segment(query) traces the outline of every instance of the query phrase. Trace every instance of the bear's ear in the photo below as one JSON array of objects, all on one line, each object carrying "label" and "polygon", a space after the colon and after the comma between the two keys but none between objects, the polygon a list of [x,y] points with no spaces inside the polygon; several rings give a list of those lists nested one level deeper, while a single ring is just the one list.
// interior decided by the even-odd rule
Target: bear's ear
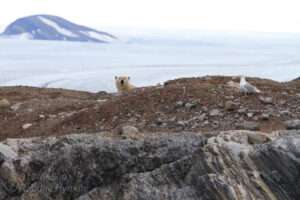
[{"label": "bear's ear", "polygon": [[119,79],[117,78],[119,77],[115,76],[115,80]]}]

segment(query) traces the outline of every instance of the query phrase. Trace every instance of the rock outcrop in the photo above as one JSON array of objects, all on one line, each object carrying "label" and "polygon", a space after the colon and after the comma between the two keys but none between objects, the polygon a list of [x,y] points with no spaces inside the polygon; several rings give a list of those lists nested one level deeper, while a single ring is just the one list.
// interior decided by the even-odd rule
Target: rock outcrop
[{"label": "rock outcrop", "polygon": [[193,133],[163,134],[155,134],[134,139],[124,139],[108,137],[101,134],[82,134],[57,137],[18,139],[8,139],[0,143],[0,200],[45,200],[59,199],[70,200],[136,200],[163,200],[167,199],[172,200],[227,200],[252,200],[258,199],[277,200],[300,199],[300,132],[295,131],[275,132],[267,135],[260,132],[242,131],[227,131],[207,134]]}]

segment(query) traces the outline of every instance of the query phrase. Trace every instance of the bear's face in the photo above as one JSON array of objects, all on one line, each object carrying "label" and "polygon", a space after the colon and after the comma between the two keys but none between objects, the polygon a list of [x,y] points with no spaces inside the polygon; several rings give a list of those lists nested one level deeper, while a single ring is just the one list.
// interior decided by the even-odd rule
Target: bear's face
[{"label": "bear's face", "polygon": [[115,78],[116,84],[122,87],[122,86],[126,86],[129,85],[130,77],[128,76],[121,76],[117,77],[117,75]]}]

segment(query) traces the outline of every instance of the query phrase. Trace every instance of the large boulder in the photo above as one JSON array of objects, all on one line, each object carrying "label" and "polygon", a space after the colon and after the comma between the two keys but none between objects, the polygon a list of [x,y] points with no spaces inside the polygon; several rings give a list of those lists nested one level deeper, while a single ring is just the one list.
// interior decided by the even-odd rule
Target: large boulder
[{"label": "large boulder", "polygon": [[243,131],[229,131],[204,135],[192,133],[168,134],[146,136],[137,140],[110,138],[99,135],[71,135],[59,137],[20,139],[12,139],[2,142],[3,148],[0,148],[2,159],[0,169],[0,200],[4,199],[9,200],[15,199],[36,200],[41,199],[110,200],[114,199],[127,200],[135,200],[162,199],[177,200],[181,199],[190,200],[230,200],[237,199],[241,200],[252,199],[299,199],[300,195],[299,187],[300,181],[300,135],[297,131],[267,135],[259,132]]}]

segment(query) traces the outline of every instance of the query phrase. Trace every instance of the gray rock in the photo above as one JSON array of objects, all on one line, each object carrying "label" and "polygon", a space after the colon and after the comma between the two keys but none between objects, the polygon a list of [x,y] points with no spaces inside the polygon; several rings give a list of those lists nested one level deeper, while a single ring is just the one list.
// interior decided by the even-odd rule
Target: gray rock
[{"label": "gray rock", "polygon": [[284,105],[288,102],[285,100],[280,100],[279,103],[280,105]]},{"label": "gray rock", "polygon": [[254,113],[247,113],[247,117],[252,118],[254,115]]},{"label": "gray rock", "polygon": [[288,110],[282,110],[278,112],[280,113],[278,114],[282,115],[286,115],[287,116],[291,114],[292,113]]},{"label": "gray rock", "polygon": [[120,134],[125,138],[137,138],[139,133],[139,131],[136,127],[127,125],[122,127],[121,126]]},{"label": "gray rock", "polygon": [[273,104],[273,98],[271,97],[267,97],[259,96],[259,99],[262,103],[267,104]]},{"label": "gray rock", "polygon": [[6,145],[19,151],[16,158],[6,160],[0,168],[0,200],[38,200],[42,199],[53,200],[61,199],[88,200],[155,200],[177,200],[181,199],[190,200],[247,200],[253,199],[270,200],[275,199],[294,200],[299,199],[300,161],[300,134],[287,132],[277,136],[271,134],[274,138],[272,142],[268,137],[257,132],[243,131],[228,131],[207,135],[208,139],[195,133],[163,134],[155,137],[146,137],[140,140],[126,140],[107,138],[98,135],[84,134],[45,138],[18,139],[5,141]]},{"label": "gray rock", "polygon": [[197,103],[186,103],[185,106],[187,109],[193,109],[197,107]]},{"label": "gray rock", "polygon": [[179,108],[184,106],[184,102],[183,101],[179,101],[177,102],[176,103],[176,108]]},{"label": "gray rock", "polygon": [[239,110],[238,108],[238,113],[241,114],[245,114],[247,111],[247,109],[245,108],[240,108]]},{"label": "gray rock", "polygon": [[203,120],[207,119],[207,115],[208,114],[204,113],[202,114],[197,118],[201,121],[205,121]]},{"label": "gray rock", "polygon": [[262,120],[269,120],[271,116],[271,114],[269,113],[263,113],[260,118]]},{"label": "gray rock", "polygon": [[204,112],[208,112],[208,108],[205,106],[203,106],[202,109]]},{"label": "gray rock", "polygon": [[212,109],[209,113],[209,115],[213,117],[216,116],[221,116],[222,115],[219,109]]},{"label": "gray rock", "polygon": [[188,122],[184,121],[181,120],[177,122],[177,126],[178,125],[183,127],[187,125],[187,123]]},{"label": "gray rock", "polygon": [[237,104],[236,104],[232,101],[226,101],[224,105],[225,110],[229,111],[233,111],[237,109]]},{"label": "gray rock", "polygon": [[285,121],[285,125],[287,129],[291,130],[292,129],[300,129],[300,120],[298,119],[294,119],[296,120],[291,120]]}]

